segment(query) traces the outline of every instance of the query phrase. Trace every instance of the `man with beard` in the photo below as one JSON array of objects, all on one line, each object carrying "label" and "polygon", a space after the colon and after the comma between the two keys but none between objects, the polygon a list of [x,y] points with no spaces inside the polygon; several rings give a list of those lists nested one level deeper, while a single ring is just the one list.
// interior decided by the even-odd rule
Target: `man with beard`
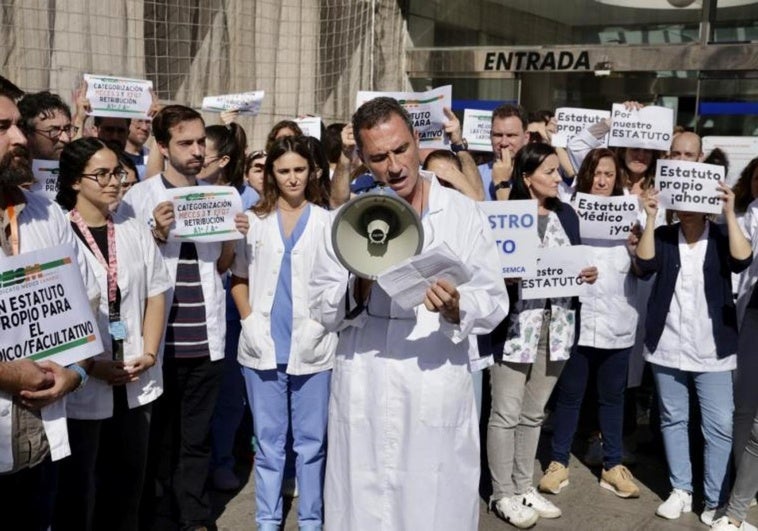
[{"label": "man with beard", "polygon": [[18,104],[22,119],[23,128],[27,138],[28,148],[32,158],[37,160],[58,161],[63,149],[74,137],[76,131],[72,123],[70,107],[56,94],[46,91],[42,92],[25,94]]},{"label": "man with beard", "polygon": [[[7,527],[17,529],[45,529],[49,526],[52,497],[50,462],[69,455],[64,405],[59,398],[85,384],[89,362],[65,368],[51,361],[34,362],[28,359],[0,360],[0,498],[5,506],[13,510],[7,516],[17,515],[24,520],[13,522],[6,520]],[[78,263],[91,301],[99,296],[99,288],[68,222],[60,208],[42,196],[25,192],[18,187],[32,179],[26,138],[20,128],[21,116],[14,100],[18,93],[7,89],[9,82],[0,77],[0,256],[10,256],[69,243],[76,249]],[[48,409],[43,420],[40,408],[55,405]]]},{"label": "man with beard", "polygon": [[151,120],[145,119],[131,119],[124,154],[132,160],[137,168],[139,180],[145,179],[145,172],[150,150],[145,145],[151,134]]},{"label": "man with beard", "polygon": [[[165,160],[165,172],[136,184],[124,197],[118,213],[149,223],[174,283],[174,289],[169,294],[171,304],[165,336],[165,350],[162,358],[164,395],[157,403],[153,413],[150,456],[148,468],[153,470],[164,494],[157,502],[157,517],[178,521],[182,529],[196,529],[211,524],[210,502],[205,487],[210,463],[210,423],[220,385],[223,363],[215,362],[224,358],[225,328],[225,294],[219,272],[226,272],[234,259],[234,241],[198,243],[167,241],[169,230],[174,218],[173,203],[161,199],[168,188],[196,186],[203,183],[196,178],[203,167],[205,152],[205,127],[201,115],[191,108],[172,104],[161,110],[152,120],[158,150]],[[237,220],[246,232],[247,217],[239,213]],[[146,500],[145,517],[150,518],[150,500]]]}]

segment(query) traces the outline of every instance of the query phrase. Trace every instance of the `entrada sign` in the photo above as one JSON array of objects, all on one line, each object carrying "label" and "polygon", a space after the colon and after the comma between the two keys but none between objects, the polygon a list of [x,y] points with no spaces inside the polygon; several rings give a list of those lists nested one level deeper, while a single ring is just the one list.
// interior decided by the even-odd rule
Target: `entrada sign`
[{"label": "entrada sign", "polygon": [[486,52],[485,57],[483,71],[553,71],[590,70],[589,52],[585,50],[576,52],[568,51],[533,51],[520,50],[504,52]]}]

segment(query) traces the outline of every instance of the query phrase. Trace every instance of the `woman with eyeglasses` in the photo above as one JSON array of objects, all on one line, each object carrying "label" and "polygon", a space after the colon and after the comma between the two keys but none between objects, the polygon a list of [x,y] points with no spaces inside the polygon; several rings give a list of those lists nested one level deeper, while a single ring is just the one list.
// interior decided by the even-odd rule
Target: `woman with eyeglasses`
[{"label": "woman with eyeglasses", "polygon": [[57,200],[68,212],[73,229],[82,242],[101,289],[100,305],[97,316],[105,351],[94,359],[87,384],[78,392],[70,395],[67,401],[68,432],[73,455],[61,463],[53,529],[68,530],[114,529],[136,530],[145,469],[152,402],[162,394],[162,376],[158,356],[165,325],[165,292],[172,286],[167,270],[149,231],[141,224],[112,213],[109,207],[117,198],[126,174],[113,150],[97,138],[83,138],[68,144],[61,154]]},{"label": "woman with eyeglasses", "polygon": [[337,341],[336,334],[328,333],[322,325],[310,318],[307,294],[316,251],[330,222],[330,214],[321,207],[327,200],[319,184],[316,167],[303,137],[286,137],[275,142],[267,157],[262,199],[248,214],[250,226],[246,239],[239,242],[233,268],[232,295],[242,317],[242,331],[238,358],[243,368],[258,446],[255,457],[256,521],[260,531],[279,530],[283,515],[281,490],[285,466],[285,440],[291,423],[296,459],[296,476],[299,490],[298,525],[301,530],[318,531],[322,529],[327,416],[331,370]]}]

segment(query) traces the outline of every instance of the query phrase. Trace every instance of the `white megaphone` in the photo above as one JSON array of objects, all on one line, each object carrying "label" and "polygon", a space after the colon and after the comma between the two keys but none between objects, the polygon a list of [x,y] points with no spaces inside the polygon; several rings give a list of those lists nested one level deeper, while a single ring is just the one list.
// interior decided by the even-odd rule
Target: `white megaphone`
[{"label": "white megaphone", "polygon": [[415,255],[421,251],[424,239],[422,223],[417,213],[408,202],[381,187],[376,190],[362,194],[352,199],[341,208],[335,218],[332,227],[332,244],[340,263],[350,271],[359,277],[374,280],[384,271],[403,260]]}]

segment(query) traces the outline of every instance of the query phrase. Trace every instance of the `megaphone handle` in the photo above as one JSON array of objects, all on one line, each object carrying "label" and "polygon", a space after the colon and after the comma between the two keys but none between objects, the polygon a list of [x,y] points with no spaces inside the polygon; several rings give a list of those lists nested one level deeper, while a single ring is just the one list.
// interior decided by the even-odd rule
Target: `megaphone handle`
[{"label": "megaphone handle", "polygon": [[354,319],[363,312],[367,305],[370,292],[373,281],[356,276],[355,279],[353,288],[353,299],[356,305],[351,311],[350,306],[350,291],[348,287],[345,299],[345,319],[350,320]]}]

